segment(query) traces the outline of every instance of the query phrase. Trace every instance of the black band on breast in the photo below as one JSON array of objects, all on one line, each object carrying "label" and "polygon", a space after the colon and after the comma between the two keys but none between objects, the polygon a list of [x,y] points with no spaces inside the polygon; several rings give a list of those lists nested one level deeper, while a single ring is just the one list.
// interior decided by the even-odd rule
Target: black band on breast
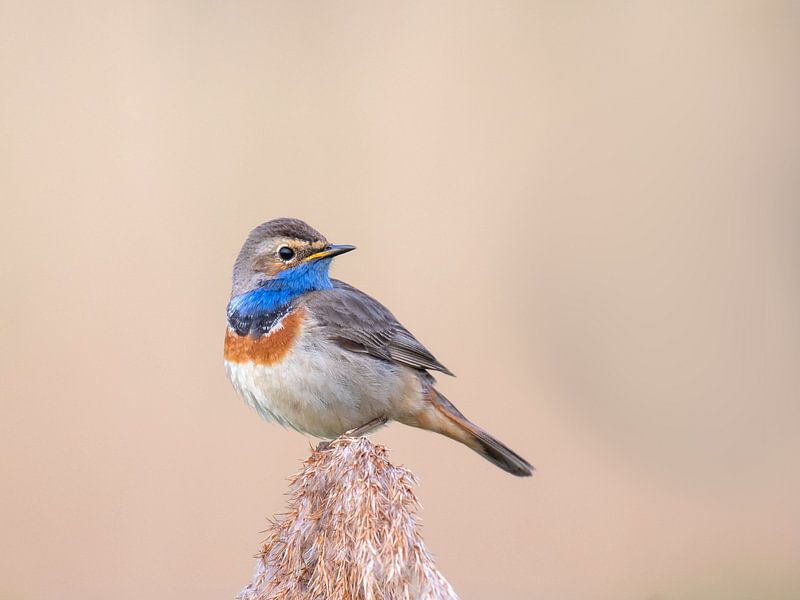
[{"label": "black band on breast", "polygon": [[228,325],[235,331],[237,335],[243,336],[248,335],[255,338],[268,334],[271,329],[285,316],[291,311],[291,306],[285,306],[273,311],[252,313],[248,314],[238,311],[234,311],[228,314]]}]

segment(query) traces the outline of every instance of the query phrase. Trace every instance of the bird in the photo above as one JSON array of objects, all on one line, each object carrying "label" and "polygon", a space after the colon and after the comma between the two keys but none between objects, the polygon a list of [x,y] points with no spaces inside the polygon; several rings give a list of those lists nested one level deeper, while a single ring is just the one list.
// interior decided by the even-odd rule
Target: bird
[{"label": "bird", "polygon": [[246,238],[233,267],[231,294],[227,309],[227,325],[224,343],[225,372],[239,396],[267,420],[326,441],[344,435],[363,436],[392,421],[442,434],[463,444],[513,476],[530,476],[534,469],[530,463],[464,416],[437,388],[432,372],[454,375],[410,333],[386,307],[362,291],[328,275],[333,258],[356,249],[353,245],[333,244],[303,220],[280,217],[255,227]]}]

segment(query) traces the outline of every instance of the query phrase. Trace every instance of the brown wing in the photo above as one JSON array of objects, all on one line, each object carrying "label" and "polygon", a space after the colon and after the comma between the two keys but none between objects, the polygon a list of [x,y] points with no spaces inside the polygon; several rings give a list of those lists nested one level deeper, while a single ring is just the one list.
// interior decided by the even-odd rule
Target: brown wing
[{"label": "brown wing", "polygon": [[381,359],[401,364],[420,370],[435,370],[450,375],[454,374],[442,364],[406,329],[398,321],[391,312],[376,300],[355,288],[341,281],[333,280],[334,289],[317,291],[306,294],[303,298],[306,305],[320,323],[329,337],[348,350],[355,352],[366,353]]}]

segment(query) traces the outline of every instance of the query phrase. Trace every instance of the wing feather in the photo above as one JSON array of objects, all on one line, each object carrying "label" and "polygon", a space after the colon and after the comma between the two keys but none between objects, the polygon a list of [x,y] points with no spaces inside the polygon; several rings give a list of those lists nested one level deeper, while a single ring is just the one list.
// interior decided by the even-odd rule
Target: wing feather
[{"label": "wing feather", "polygon": [[315,317],[322,325],[330,338],[349,351],[365,353],[380,359],[402,364],[415,369],[439,371],[449,375],[454,374],[435,358],[406,328],[402,326],[392,313],[375,299],[355,288],[341,281],[333,280],[333,289],[310,292],[304,296],[304,301]]}]

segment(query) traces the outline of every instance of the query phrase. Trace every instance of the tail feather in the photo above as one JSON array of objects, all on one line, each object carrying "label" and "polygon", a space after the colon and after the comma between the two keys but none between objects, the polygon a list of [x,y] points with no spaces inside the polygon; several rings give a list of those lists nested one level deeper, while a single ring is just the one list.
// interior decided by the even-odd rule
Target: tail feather
[{"label": "tail feather", "polygon": [[491,435],[467,419],[454,405],[435,389],[431,388],[428,398],[431,402],[433,413],[418,423],[412,424],[441,433],[466,445],[503,470],[517,476],[531,476],[535,468],[523,458]]}]

